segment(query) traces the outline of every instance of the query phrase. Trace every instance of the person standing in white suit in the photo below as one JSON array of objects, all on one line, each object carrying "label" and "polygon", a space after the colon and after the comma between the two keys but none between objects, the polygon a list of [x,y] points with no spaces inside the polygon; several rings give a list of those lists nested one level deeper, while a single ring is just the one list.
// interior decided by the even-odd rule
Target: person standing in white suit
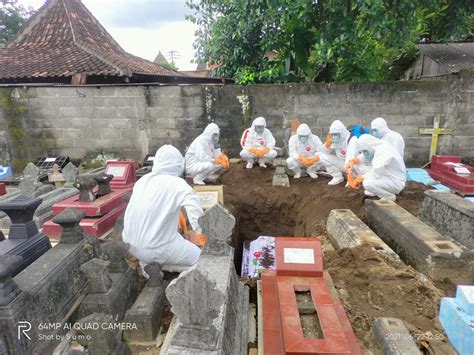
[{"label": "person standing in white suit", "polygon": [[164,145],[157,151],[153,163],[152,171],[136,182],[124,216],[123,241],[130,244],[130,252],[142,262],[146,264],[156,262],[165,270],[170,272],[181,271],[197,263],[201,252],[200,248],[184,238],[178,232],[178,225],[180,209],[184,206],[190,224],[195,233],[201,233],[201,229],[198,223],[198,218],[204,214],[197,196],[191,188],[182,177],[184,172],[184,160],[180,152],[174,147],[170,145]]}]

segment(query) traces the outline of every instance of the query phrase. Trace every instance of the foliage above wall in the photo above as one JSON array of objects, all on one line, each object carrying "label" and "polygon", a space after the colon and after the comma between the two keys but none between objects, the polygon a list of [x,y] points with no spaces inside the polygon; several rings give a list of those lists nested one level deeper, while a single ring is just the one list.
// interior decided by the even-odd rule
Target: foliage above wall
[{"label": "foliage above wall", "polygon": [[418,54],[415,45],[421,41],[449,41],[466,39],[473,35],[474,23],[474,12],[471,0],[426,0],[422,1],[402,0],[188,0],[187,4],[195,13],[187,18],[198,25],[195,47],[198,61],[216,66],[215,75],[233,79],[242,84],[257,82],[334,81],[377,81],[391,79],[399,75],[399,65],[411,61]]}]

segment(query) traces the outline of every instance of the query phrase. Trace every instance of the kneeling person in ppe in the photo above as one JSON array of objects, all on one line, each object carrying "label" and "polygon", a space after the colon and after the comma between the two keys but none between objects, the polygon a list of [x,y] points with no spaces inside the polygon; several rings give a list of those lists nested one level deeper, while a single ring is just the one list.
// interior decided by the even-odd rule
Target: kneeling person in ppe
[{"label": "kneeling person in ppe", "polygon": [[378,139],[370,135],[364,134],[357,141],[357,148],[363,157],[363,160],[371,162],[371,169],[362,175],[355,177],[350,172],[348,175],[348,183],[351,188],[359,189],[361,185],[365,188],[364,194],[368,196],[377,196],[382,199],[396,200],[396,195],[405,188],[406,178],[405,165],[402,158],[394,147],[389,143]]},{"label": "kneeling person in ppe", "polygon": [[258,162],[259,166],[265,168],[268,163],[272,164],[277,155],[276,149],[274,151],[275,140],[270,130],[266,128],[266,120],[262,117],[258,117],[253,121],[252,126],[244,131],[241,141],[242,151],[239,153],[242,159],[247,162],[246,168],[251,169],[256,160]]},{"label": "kneeling person in ppe", "polygon": [[194,184],[200,185],[204,185],[206,180],[215,180],[216,178],[215,174],[220,170],[229,168],[229,160],[221,151],[219,141],[219,127],[214,123],[210,123],[205,129],[203,133],[194,140],[188,149],[185,156],[186,166],[186,173],[193,177]]},{"label": "kneeling person in ppe", "polygon": [[319,162],[320,158],[319,154],[323,151],[323,145],[318,136],[312,134],[310,128],[305,124],[301,124],[298,128],[295,135],[292,136],[289,141],[289,157],[287,160],[287,164],[288,168],[294,171],[294,178],[300,178],[301,176],[302,170],[306,170],[309,176],[315,180],[318,176],[316,173],[320,166]]},{"label": "kneeling person in ppe", "polygon": [[171,145],[164,145],[157,151],[153,164],[152,172],[146,175],[136,182],[124,216],[123,241],[130,244],[130,252],[144,263],[158,262],[163,270],[172,272],[177,271],[182,271],[188,267],[194,265],[198,260],[201,252],[199,247],[182,237],[178,232],[178,224],[181,207],[185,208],[192,229],[197,233],[201,233],[201,229],[198,223],[198,218],[204,214],[198,199],[193,190],[182,177],[184,172],[184,160],[180,152]]},{"label": "kneeling person in ppe", "polygon": [[345,169],[345,166],[349,159],[355,156],[355,143],[356,137],[351,137],[350,133],[341,121],[335,120],[330,126],[328,135],[324,146],[325,150],[321,158],[321,163],[325,166],[327,171],[332,177],[328,184],[331,185],[336,185],[342,183],[344,179],[343,173]]}]

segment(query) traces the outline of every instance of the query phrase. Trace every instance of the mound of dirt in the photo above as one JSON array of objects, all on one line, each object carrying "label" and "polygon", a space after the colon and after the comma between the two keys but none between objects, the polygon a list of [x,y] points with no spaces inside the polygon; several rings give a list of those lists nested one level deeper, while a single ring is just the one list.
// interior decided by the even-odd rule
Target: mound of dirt
[{"label": "mound of dirt", "polygon": [[325,268],[330,274],[358,339],[366,349],[373,349],[375,345],[371,336],[371,327],[373,320],[379,317],[394,317],[405,321],[415,341],[421,346],[423,341],[428,341],[432,350],[436,349],[441,354],[446,354],[450,352],[446,336],[437,320],[440,298],[444,294],[431,281],[408,266],[401,266],[374,250],[369,245],[363,245],[353,248],[336,251],[326,251],[324,260]]}]

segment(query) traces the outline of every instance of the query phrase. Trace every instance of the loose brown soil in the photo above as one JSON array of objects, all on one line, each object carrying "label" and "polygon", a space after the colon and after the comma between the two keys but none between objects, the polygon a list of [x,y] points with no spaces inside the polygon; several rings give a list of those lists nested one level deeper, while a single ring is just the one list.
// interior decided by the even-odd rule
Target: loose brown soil
[{"label": "loose brown soil", "polygon": [[[447,354],[451,352],[441,328],[436,319],[439,307],[440,297],[446,295],[446,291],[438,288],[429,280],[409,267],[403,267],[385,258],[368,246],[363,245],[356,248],[335,251],[325,247],[325,269],[331,274],[337,291],[360,343],[366,352],[374,351],[375,347],[371,334],[371,324],[376,317],[394,317],[404,320],[421,348],[428,347],[425,353]],[[362,190],[356,191],[346,188],[341,184],[337,186],[327,186],[328,178],[322,177],[315,181],[308,177],[297,180],[290,178],[291,188],[272,187],[273,168],[248,170],[240,163],[234,165],[220,177],[220,181],[224,186],[225,204],[237,218],[236,230],[233,237],[236,249],[236,266],[239,268],[242,239],[251,240],[263,235],[305,237],[320,236],[324,244],[327,245],[325,225],[329,212],[333,209],[351,209],[360,219],[365,220],[364,203],[365,197]],[[425,185],[409,182],[406,188],[397,198],[397,203],[416,216],[424,198]],[[442,285],[444,290],[453,290],[447,285]],[[251,300],[257,297],[251,289]]]}]

